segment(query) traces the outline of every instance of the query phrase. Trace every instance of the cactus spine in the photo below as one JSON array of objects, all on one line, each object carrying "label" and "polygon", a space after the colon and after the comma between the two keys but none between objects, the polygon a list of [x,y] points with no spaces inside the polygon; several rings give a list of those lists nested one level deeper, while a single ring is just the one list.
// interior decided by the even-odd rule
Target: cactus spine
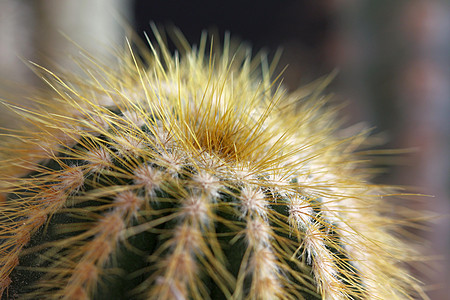
[{"label": "cactus spine", "polygon": [[344,137],[337,128],[335,110],[326,107],[327,97],[320,96],[322,84],[312,85],[290,94],[272,82],[273,65],[252,59],[245,46],[233,53],[227,39],[221,54],[206,51],[206,36],[202,37],[198,48],[191,48],[181,40],[185,48],[181,57],[169,53],[160,35],[155,31],[159,47],[143,53],[144,64],[129,47],[127,54],[120,54],[118,65],[113,68],[88,58],[79,62],[87,76],[59,76],[39,66],[41,75],[54,90],[51,101],[35,99],[42,107],[34,110],[3,102],[37,130],[11,131],[3,144],[0,191],[4,198],[0,203],[0,291],[5,299],[204,299],[407,299],[420,289],[402,265],[413,257],[411,251],[392,231],[399,227],[386,214],[393,206],[381,196],[389,190],[368,182],[369,172],[362,165],[354,151],[366,140],[367,131]]}]

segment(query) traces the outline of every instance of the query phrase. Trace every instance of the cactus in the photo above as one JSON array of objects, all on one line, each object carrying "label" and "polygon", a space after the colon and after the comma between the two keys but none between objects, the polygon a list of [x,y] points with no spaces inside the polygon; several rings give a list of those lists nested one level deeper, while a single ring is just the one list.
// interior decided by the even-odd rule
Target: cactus
[{"label": "cactus", "polygon": [[400,236],[403,227],[387,213],[402,214],[388,194],[393,193],[389,188],[369,183],[371,173],[356,150],[367,140],[368,130],[353,134],[340,130],[336,112],[323,94],[324,80],[288,94],[273,78],[274,63],[251,58],[249,49],[242,45],[235,51],[227,38],[221,51],[207,50],[207,37],[203,35],[198,47],[191,47],[180,37],[182,55],[169,53],[160,34],[155,30],[157,44],[151,44],[151,51],[138,50],[129,44],[114,67],[92,59],[88,54],[78,61],[85,75],[58,74],[36,65],[36,69],[53,91],[52,97],[33,99],[38,108],[19,107],[5,101],[1,101],[35,129],[11,130],[4,136],[1,165],[0,234],[0,292],[4,299],[379,299],[409,299],[422,291],[405,266],[415,255]]}]

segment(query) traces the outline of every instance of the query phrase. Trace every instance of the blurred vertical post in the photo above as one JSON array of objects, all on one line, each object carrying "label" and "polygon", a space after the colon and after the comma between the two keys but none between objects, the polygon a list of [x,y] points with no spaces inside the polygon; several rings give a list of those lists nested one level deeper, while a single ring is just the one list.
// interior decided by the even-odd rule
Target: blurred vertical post
[{"label": "blurred vertical post", "polygon": [[[341,69],[341,81],[344,93],[352,101],[362,101],[357,106],[362,107],[368,119],[382,132],[388,134],[389,147],[417,149],[408,158],[407,162],[392,166],[383,183],[393,183],[417,188],[418,192],[436,196],[411,208],[429,210],[445,215],[450,213],[450,199],[449,195],[450,177],[450,123],[448,119],[450,112],[450,2],[443,0],[407,0],[393,1],[385,0],[369,1],[334,0],[341,13],[336,33],[338,41],[336,63]],[[447,217],[437,219],[430,233],[426,232],[424,237],[432,246],[427,246],[428,255],[440,255],[446,261],[438,260],[439,269],[434,267],[430,270],[421,270],[431,278],[425,278],[430,298],[435,300],[446,299],[450,293],[449,280],[450,225]]]},{"label": "blurred vertical post", "polygon": [[[123,0],[1,0],[0,8],[0,97],[19,101],[27,96],[23,92],[25,87],[43,87],[42,82],[32,73],[21,59],[29,60],[47,67],[51,69],[56,65],[63,68],[71,69],[74,65],[70,58],[71,54],[77,54],[79,50],[74,43],[64,37],[64,34],[90,53],[95,56],[108,58],[111,54],[109,50],[111,45],[119,45],[123,44],[125,28],[121,22],[116,16],[120,16],[127,20],[131,17],[130,1]],[[7,116],[4,112],[0,112],[0,126],[10,125],[11,116]]]},{"label": "blurred vertical post", "polygon": [[436,198],[429,201],[431,210],[448,215],[444,218],[438,219],[429,237],[432,242],[432,254],[445,257],[435,263],[437,274],[433,274],[432,283],[437,285],[435,291],[431,285],[430,295],[432,299],[446,299],[450,293],[450,225],[448,216],[450,209],[450,80],[450,2],[443,0],[415,0],[406,2],[399,18],[399,31],[403,48],[408,49],[407,55],[399,68],[397,95],[399,100],[399,106],[405,117],[398,131],[400,146],[416,146],[420,149],[414,157],[415,164],[411,168],[400,170],[399,175],[403,182],[426,188],[426,193],[432,194]]}]

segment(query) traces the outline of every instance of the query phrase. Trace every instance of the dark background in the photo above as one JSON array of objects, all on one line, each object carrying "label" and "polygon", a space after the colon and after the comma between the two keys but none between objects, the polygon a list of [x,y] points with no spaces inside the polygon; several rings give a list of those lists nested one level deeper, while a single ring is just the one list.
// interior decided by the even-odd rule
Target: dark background
[{"label": "dark background", "polygon": [[296,68],[304,68],[305,72],[298,79],[290,78],[292,87],[302,81],[306,81],[328,73],[334,68],[327,59],[327,55],[323,49],[333,27],[333,21],[331,7],[327,7],[326,1],[301,1],[297,0],[263,1],[236,0],[224,1],[179,1],[175,0],[161,1],[134,0],[133,10],[135,29],[143,37],[143,31],[152,32],[148,22],[152,21],[159,25],[168,28],[174,26],[180,28],[186,37],[192,44],[198,42],[202,31],[213,32],[222,38],[226,32],[230,32],[233,37],[250,44],[254,53],[262,49],[270,54],[275,52],[280,47],[291,55],[295,55],[297,59],[290,62]]}]

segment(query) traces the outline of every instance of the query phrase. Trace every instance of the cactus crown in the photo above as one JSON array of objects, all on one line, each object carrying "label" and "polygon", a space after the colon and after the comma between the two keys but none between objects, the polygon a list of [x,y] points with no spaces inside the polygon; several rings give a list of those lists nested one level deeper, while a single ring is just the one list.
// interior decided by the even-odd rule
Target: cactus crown
[{"label": "cactus crown", "polygon": [[251,58],[249,50],[243,46],[234,52],[227,38],[221,53],[207,50],[207,38],[204,34],[197,48],[192,48],[180,38],[185,51],[182,56],[170,54],[157,30],[157,45],[137,56],[129,45],[127,54],[118,54],[118,65],[113,68],[87,57],[79,62],[85,72],[82,77],[58,75],[39,66],[42,75],[55,92],[50,101],[35,99],[42,109],[32,109],[6,104],[39,130],[10,132],[11,144],[4,143],[1,166],[3,199],[0,203],[0,294],[28,299],[367,299],[408,299],[418,287],[402,265],[412,257],[411,251],[394,232],[398,225],[384,214],[394,206],[382,197],[388,190],[368,182],[368,171],[354,152],[366,140],[367,130],[348,137],[337,129],[336,110],[327,108],[327,98],[321,95],[323,83],[312,84],[290,94],[271,81],[274,65]]}]

